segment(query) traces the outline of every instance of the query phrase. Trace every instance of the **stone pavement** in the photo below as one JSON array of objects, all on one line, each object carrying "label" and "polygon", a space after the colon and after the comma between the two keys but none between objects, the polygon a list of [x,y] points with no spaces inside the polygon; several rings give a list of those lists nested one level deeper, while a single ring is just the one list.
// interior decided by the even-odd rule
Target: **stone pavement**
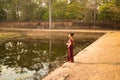
[{"label": "stone pavement", "polygon": [[77,54],[75,57],[75,62],[73,63],[68,62],[63,64],[62,66],[58,68],[43,79],[44,80],[120,80],[120,33],[119,31],[109,32],[104,35],[96,41]]}]

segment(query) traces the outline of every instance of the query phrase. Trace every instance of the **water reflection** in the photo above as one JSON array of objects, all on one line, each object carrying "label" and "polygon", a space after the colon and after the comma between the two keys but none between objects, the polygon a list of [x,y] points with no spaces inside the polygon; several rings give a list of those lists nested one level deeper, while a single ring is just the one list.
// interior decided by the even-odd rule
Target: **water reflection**
[{"label": "water reflection", "polygon": [[[21,80],[39,80],[41,77],[41,79],[46,75],[53,69],[51,68],[55,68],[55,67],[60,65],[64,60],[63,58],[62,60],[62,56],[64,56],[65,52],[65,46],[62,46],[64,43],[63,44],[59,43],[53,43],[54,45],[53,48],[55,49],[52,50],[52,41],[51,39],[46,39],[48,40],[11,40],[4,42],[3,41],[0,45],[0,75],[1,73],[0,79],[3,80]],[[63,48],[63,51],[60,52],[61,47]],[[8,77],[7,78],[4,76],[7,76],[6,74],[8,74]],[[54,47],[56,47],[57,46],[57,48],[55,48]],[[11,76],[15,75],[14,76],[14,77]],[[58,46],[56,45],[60,45]],[[61,60],[60,58],[61,56]]]},{"label": "water reflection", "polygon": [[[67,54],[66,45],[65,46],[67,39],[55,39],[51,38],[49,39],[25,39],[9,40],[0,42],[0,80],[38,80],[44,78],[50,71],[55,69],[55,68],[60,66],[62,63],[67,61],[67,59],[66,52]],[[89,44],[94,41],[94,39],[90,39],[88,40],[76,40],[75,51],[75,53],[79,52],[84,46]]]}]

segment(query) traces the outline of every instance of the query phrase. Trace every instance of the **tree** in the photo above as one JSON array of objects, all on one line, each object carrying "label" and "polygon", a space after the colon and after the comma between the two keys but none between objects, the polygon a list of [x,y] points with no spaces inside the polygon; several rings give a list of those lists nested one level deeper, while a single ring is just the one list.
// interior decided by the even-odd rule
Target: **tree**
[{"label": "tree", "polygon": [[0,0],[0,21],[5,21],[7,19],[7,15],[6,8],[5,9],[6,5],[5,1],[2,1]]},{"label": "tree", "polygon": [[[74,20],[91,21],[101,20],[101,21],[105,20],[110,21],[119,21],[120,19],[120,0],[51,0],[52,2],[52,19],[57,20]],[[0,0],[0,21],[29,21],[44,20],[48,20],[49,18],[49,3],[48,5],[49,0]]]},{"label": "tree", "polygon": [[112,2],[105,3],[105,4],[100,6],[99,8],[99,12],[98,15],[99,13],[98,19],[100,20],[104,20],[111,21],[112,20],[113,21],[120,20],[120,10],[119,6],[116,5],[114,1]]},{"label": "tree", "polygon": [[66,15],[65,14],[67,6],[66,1],[56,1],[58,2],[54,2],[52,6],[52,18],[56,20],[65,19],[66,17],[65,18]]},{"label": "tree", "polygon": [[74,0],[72,3],[67,5],[66,18],[69,19],[73,19],[82,20],[83,18],[83,12],[82,12],[84,8],[83,9],[84,6],[80,5],[80,3],[76,1],[78,0]]}]

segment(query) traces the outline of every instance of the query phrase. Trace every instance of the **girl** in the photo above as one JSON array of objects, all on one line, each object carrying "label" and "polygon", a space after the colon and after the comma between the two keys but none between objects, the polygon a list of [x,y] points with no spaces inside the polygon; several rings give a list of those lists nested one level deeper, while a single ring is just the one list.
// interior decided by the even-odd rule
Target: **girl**
[{"label": "girl", "polygon": [[73,62],[74,62],[73,51],[74,39],[73,40],[74,33],[70,33],[69,36],[68,42],[66,43],[68,50],[68,61]]}]

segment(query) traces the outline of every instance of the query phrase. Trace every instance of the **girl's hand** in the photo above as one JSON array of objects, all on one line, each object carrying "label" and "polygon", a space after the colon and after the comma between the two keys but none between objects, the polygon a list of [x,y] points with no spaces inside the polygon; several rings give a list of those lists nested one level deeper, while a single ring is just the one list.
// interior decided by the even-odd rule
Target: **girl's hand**
[{"label": "girl's hand", "polygon": [[65,44],[68,45],[68,43]]}]

